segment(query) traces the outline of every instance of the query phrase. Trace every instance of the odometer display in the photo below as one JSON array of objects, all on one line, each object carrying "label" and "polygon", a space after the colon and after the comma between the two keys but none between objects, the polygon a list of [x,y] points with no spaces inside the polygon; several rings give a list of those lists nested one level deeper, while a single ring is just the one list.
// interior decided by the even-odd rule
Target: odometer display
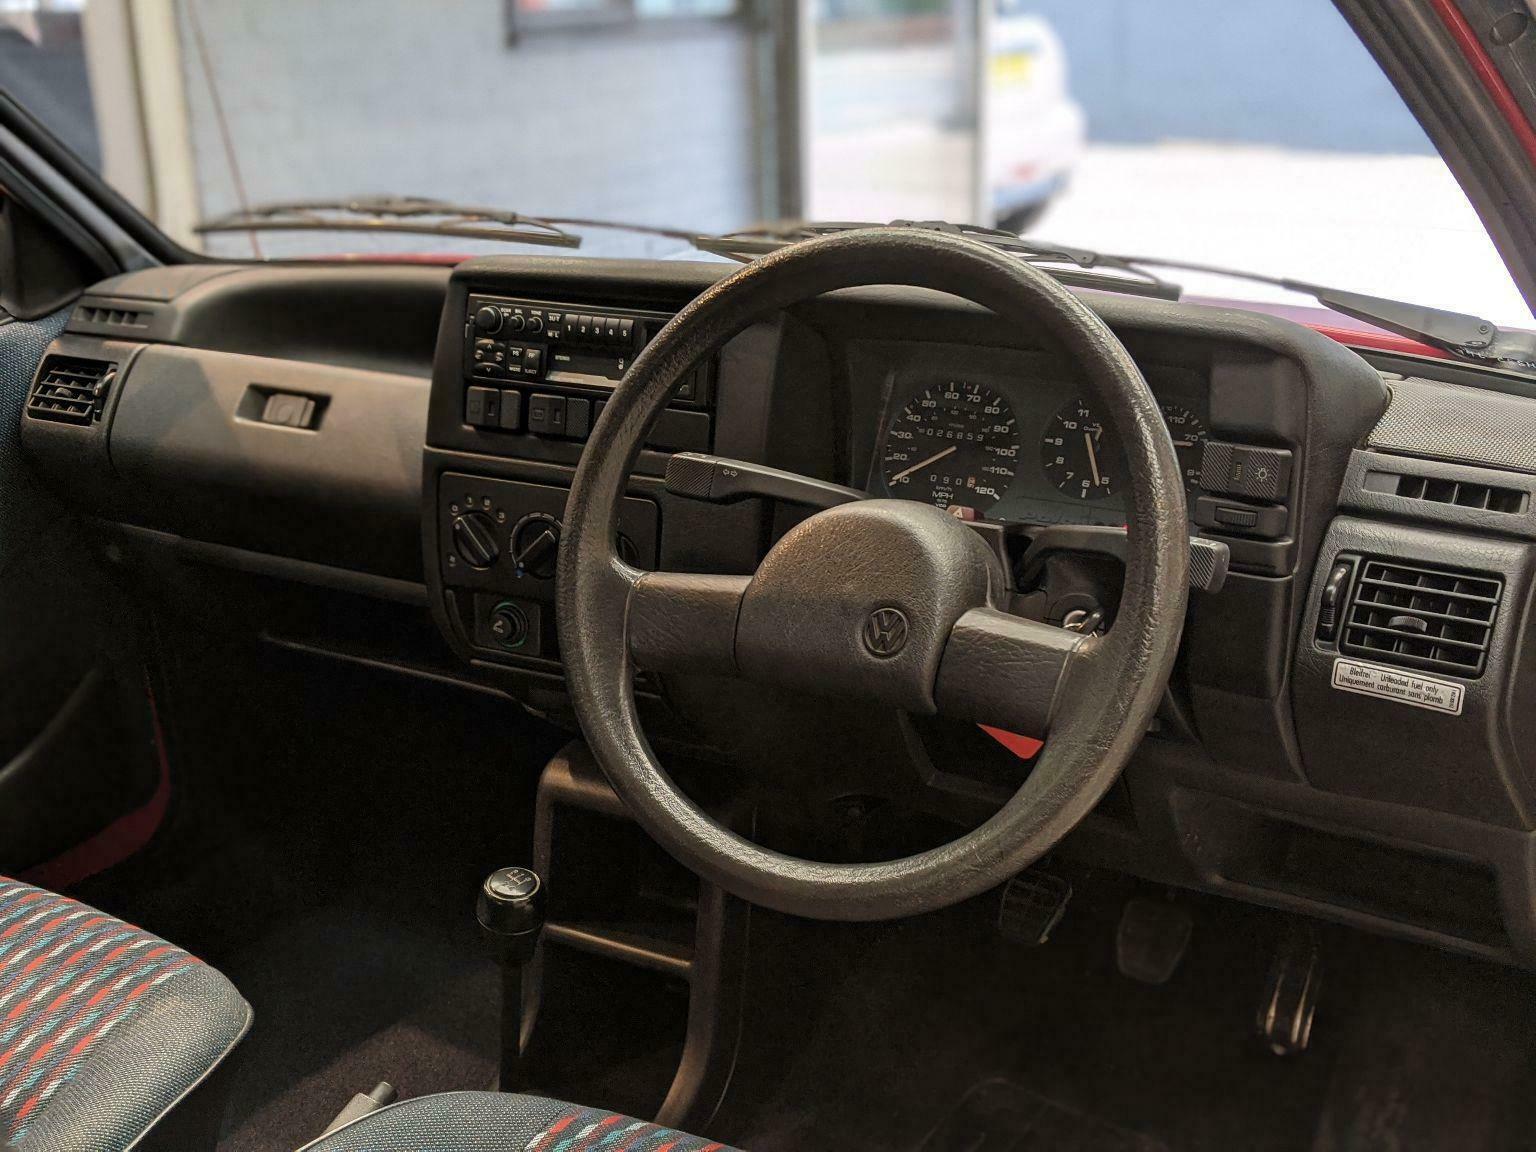
[{"label": "odometer display", "polygon": [[982,514],[998,502],[1015,479],[1019,446],[1016,419],[1007,401],[989,385],[965,382],[950,382],[932,386],[912,398],[895,418],[887,432],[882,463],[885,486],[890,495],[931,503],[943,509],[962,505]]}]

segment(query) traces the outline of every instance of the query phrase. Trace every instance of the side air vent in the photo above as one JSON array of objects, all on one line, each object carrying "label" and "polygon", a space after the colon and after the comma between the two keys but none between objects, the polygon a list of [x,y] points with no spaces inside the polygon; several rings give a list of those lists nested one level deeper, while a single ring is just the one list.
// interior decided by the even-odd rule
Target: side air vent
[{"label": "side air vent", "polygon": [[1482,675],[1503,585],[1501,579],[1433,567],[1365,559],[1346,613],[1340,649],[1381,662],[1474,678]]},{"label": "side air vent", "polygon": [[1508,514],[1521,514],[1526,510],[1527,494],[1516,489],[1468,481],[1374,471],[1367,474],[1364,485],[1367,491],[1385,492],[1408,499]]},{"label": "side air vent", "polygon": [[74,318],[83,323],[105,325],[127,329],[143,329],[148,327],[152,316],[151,312],[83,304],[76,308]]},{"label": "side air vent", "polygon": [[116,375],[117,366],[111,362],[64,356],[50,356],[44,363],[27,402],[26,411],[29,417],[86,425],[100,418],[106,398]]}]

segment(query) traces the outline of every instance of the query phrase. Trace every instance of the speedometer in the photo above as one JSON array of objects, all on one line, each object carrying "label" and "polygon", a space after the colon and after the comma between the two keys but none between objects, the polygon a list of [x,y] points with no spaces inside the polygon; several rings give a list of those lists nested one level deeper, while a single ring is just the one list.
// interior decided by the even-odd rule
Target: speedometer
[{"label": "speedometer", "polygon": [[1007,401],[991,386],[969,382],[950,382],[933,386],[911,398],[888,429],[882,461],[884,483],[890,495],[928,502],[944,509],[961,505],[983,513],[999,500],[1015,478],[1019,443],[1015,417]]}]

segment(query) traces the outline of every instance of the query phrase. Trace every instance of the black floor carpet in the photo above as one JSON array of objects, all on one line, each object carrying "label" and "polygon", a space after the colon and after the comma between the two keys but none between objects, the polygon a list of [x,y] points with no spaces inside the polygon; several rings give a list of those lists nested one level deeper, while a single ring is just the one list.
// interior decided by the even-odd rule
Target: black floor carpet
[{"label": "black floor carpet", "polygon": [[[755,997],[738,1074],[712,1134],[761,1152],[917,1149],[959,1116],[977,1138],[973,1149],[1166,1147],[1172,1151],[1469,1152],[1536,1147],[1536,1109],[1527,1086],[1536,1062],[1536,981],[1531,975],[1341,930],[1322,931],[1327,970],[1311,1049],[1300,1057],[1276,1058],[1255,1038],[1254,1019],[1273,946],[1290,924],[1279,915],[1213,899],[1184,897],[1195,913],[1195,933],[1185,963],[1165,987],[1146,986],[1120,976],[1113,960],[1114,927],[1125,896],[1141,888],[1117,877],[1088,878],[1049,944],[1033,950],[1005,942],[990,927],[995,897],[941,914],[891,925],[827,927],[760,914],[754,938]],[[1044,1130],[1006,1116],[989,1135],[976,1119],[975,1091],[999,1082],[1034,1099]],[[1058,1143],[1033,1143],[1047,1129]]]}]

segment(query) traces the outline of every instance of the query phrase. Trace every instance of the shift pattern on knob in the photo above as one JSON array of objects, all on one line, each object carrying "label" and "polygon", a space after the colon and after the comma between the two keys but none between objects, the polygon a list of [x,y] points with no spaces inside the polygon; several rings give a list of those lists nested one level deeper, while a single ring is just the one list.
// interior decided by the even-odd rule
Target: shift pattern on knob
[{"label": "shift pattern on knob", "polygon": [[506,867],[491,873],[482,884],[476,908],[477,919],[486,932],[495,937],[521,936],[536,933],[543,928],[544,917],[543,885],[538,875],[529,869],[521,867]]}]

